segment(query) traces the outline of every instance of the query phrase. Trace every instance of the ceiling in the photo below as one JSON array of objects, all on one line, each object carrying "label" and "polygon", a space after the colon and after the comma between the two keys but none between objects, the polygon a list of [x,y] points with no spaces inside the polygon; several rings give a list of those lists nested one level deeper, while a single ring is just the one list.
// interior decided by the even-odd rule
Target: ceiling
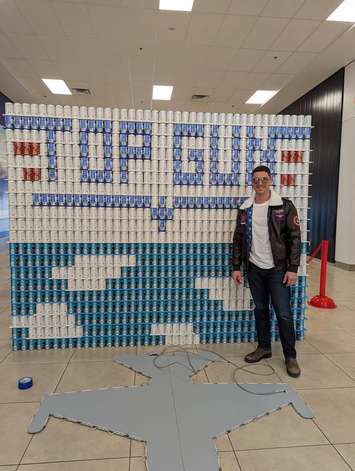
[{"label": "ceiling", "polygon": [[[195,0],[192,13],[158,11],[158,0],[0,0],[0,90],[16,101],[146,108],[245,112],[277,112],[325,78],[355,58],[355,30],[350,23],[326,22],[325,18],[340,4],[342,0]],[[41,81],[42,78],[63,78],[70,87],[90,88],[91,96],[64,96],[52,95]],[[257,89],[280,89],[279,93],[263,107],[245,104],[246,99]],[[171,102],[151,101],[152,84],[175,85]],[[208,102],[191,102],[192,94],[206,94],[210,96]]]}]

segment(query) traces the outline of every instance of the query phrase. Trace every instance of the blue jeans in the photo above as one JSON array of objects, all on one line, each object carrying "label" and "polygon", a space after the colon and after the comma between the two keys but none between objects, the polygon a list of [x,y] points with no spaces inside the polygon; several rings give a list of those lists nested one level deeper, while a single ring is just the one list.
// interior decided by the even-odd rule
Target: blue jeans
[{"label": "blue jeans", "polygon": [[255,305],[255,317],[257,334],[259,347],[264,349],[271,350],[270,313],[269,309],[270,303],[270,298],[275,311],[278,323],[280,338],[285,358],[296,358],[295,341],[295,330],[290,305],[290,289],[282,282],[286,271],[273,269],[262,269],[249,262],[247,276],[251,292]]}]

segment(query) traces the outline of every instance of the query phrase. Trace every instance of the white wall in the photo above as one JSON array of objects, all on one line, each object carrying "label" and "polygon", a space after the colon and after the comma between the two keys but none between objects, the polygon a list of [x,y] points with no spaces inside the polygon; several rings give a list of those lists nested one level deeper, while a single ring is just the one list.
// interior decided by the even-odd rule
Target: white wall
[{"label": "white wall", "polygon": [[338,205],[337,220],[336,243],[336,251],[335,258],[337,262],[341,262],[346,264],[355,265],[355,62],[346,67],[345,74],[342,134],[340,164]]}]

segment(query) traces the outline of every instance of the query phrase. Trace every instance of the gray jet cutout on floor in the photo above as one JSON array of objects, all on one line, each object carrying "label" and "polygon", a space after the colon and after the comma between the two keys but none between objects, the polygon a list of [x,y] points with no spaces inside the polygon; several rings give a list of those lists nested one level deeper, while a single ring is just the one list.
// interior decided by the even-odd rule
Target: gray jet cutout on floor
[{"label": "gray jet cutout on floor", "polygon": [[312,412],[289,384],[244,384],[239,387],[235,384],[194,384],[191,380],[193,373],[204,368],[209,363],[220,358],[211,352],[203,352],[203,356],[196,354],[179,352],[156,357],[149,355],[142,356],[126,355],[119,356],[115,361],[153,379],[148,385],[45,395],[39,409],[28,429],[29,433],[37,433],[44,429],[50,416],[65,419],[146,442],[148,471],[219,471],[217,452],[214,445],[213,438],[250,421],[290,404],[303,418],[313,418]]}]

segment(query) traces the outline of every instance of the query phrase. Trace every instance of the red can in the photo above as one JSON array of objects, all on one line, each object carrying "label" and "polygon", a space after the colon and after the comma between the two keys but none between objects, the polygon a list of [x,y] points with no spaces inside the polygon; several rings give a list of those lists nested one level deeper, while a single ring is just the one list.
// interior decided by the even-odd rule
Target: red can
[{"label": "red can", "polygon": [[285,150],[281,152],[281,158],[282,162],[288,163],[290,161],[289,158],[289,151],[286,150],[285,152]]},{"label": "red can", "polygon": [[24,152],[24,147],[23,142],[13,142],[14,154],[17,155],[24,155],[23,150]]},{"label": "red can", "polygon": [[288,186],[295,186],[296,177],[297,176],[293,174],[289,174],[288,177]]},{"label": "red can", "polygon": [[32,178],[33,180],[31,181],[40,181],[41,179],[41,169],[39,168],[33,168],[32,171]]},{"label": "red can", "polygon": [[40,143],[31,143],[30,154],[32,156],[36,156],[40,154]]},{"label": "red can", "polygon": [[23,180],[26,181],[33,181],[32,178],[32,169],[30,168],[23,168]]},{"label": "red can", "polygon": [[32,147],[30,142],[27,141],[23,143],[23,154],[26,155],[31,155]]},{"label": "red can", "polygon": [[282,187],[283,186],[288,186],[288,174],[281,174],[281,179],[280,179]]},{"label": "red can", "polygon": [[290,151],[289,152],[289,163],[295,163],[296,155],[295,157],[296,151],[292,150]]},{"label": "red can", "polygon": [[295,163],[303,163],[303,152],[300,150],[296,151],[295,152]]}]

